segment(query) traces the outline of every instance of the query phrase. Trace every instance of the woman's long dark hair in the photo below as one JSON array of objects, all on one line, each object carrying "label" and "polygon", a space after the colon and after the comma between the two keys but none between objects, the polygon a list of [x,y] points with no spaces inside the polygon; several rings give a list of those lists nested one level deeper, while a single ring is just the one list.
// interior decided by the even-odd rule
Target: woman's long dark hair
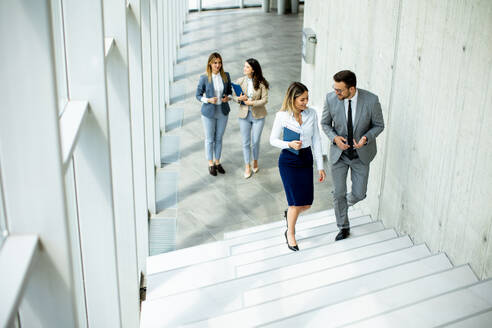
[{"label": "woman's long dark hair", "polygon": [[255,90],[257,90],[262,82],[267,90],[269,88],[269,84],[267,80],[263,77],[261,66],[257,60],[253,58],[250,58],[245,61],[252,67],[253,71],[252,77],[253,81],[253,86]]}]

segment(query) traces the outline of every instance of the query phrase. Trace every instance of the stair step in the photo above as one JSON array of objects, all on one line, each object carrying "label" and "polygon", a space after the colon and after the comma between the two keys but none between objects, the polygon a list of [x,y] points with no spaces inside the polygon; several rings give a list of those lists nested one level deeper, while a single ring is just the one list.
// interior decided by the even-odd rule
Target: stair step
[{"label": "stair step", "polygon": [[[358,257],[377,254],[378,248],[380,252],[386,250],[390,247],[395,250],[407,247],[412,243],[407,236],[387,240],[367,247],[374,249],[370,252],[359,248],[314,260],[301,263],[233,280],[226,281],[221,283],[157,299],[146,300],[142,306],[142,317],[146,317],[148,313],[158,312],[159,307],[167,309],[166,322],[172,325],[184,322],[181,320],[193,321],[202,319],[242,308],[243,304],[240,297],[244,291],[274,282],[278,279],[286,279],[319,270],[322,264],[327,268],[342,265],[353,260],[352,255]],[[417,267],[425,274],[427,267],[442,269],[450,267],[449,261],[444,256],[442,261],[434,261],[434,265],[430,263],[425,267],[421,264]],[[188,309],[186,317],[180,317],[184,309]],[[189,310],[189,305],[193,303],[193,311]],[[357,255],[364,250],[366,254]],[[417,270],[415,264],[413,272]],[[435,263],[442,264],[438,267]]]},{"label": "stair step", "polygon": [[[492,306],[492,278],[463,288],[462,284],[456,284],[453,291],[448,292],[441,295],[437,295],[421,302],[400,308],[350,325],[350,327],[395,327],[396,324],[399,327],[434,327],[488,309]],[[435,288],[435,286],[429,286],[429,288]],[[492,323],[489,321],[489,328]]]},{"label": "stair step", "polygon": [[[303,259],[302,254],[306,252],[312,258],[328,255],[338,251],[350,249],[352,247],[359,247],[372,241],[377,238],[391,238],[396,236],[396,232],[390,230],[372,238],[365,235],[383,230],[383,225],[379,222],[362,225],[352,227],[353,237],[337,243],[333,242],[334,232],[331,238],[326,238],[326,236],[316,236],[311,239],[315,239],[311,248],[307,247],[301,251],[294,253],[287,248],[284,241],[282,244],[252,252],[240,254],[217,260],[214,260],[195,265],[150,275],[147,278],[147,298],[151,299],[205,286],[238,277],[236,270],[237,266],[251,263],[259,269],[255,272],[265,271],[260,267],[258,268],[257,261],[267,261],[272,260],[274,263],[277,256],[288,255],[292,257],[292,262]],[[305,239],[303,245],[310,243],[310,239]],[[248,273],[248,269],[246,266],[241,269]],[[320,241],[321,237],[325,242]],[[326,244],[322,247],[318,245]]]},{"label": "stair step", "polygon": [[456,328],[467,328],[471,327],[476,328],[490,328],[492,324],[492,306],[490,308],[477,314],[466,317],[444,325],[441,327]]},{"label": "stair step", "polygon": [[[233,322],[235,327],[248,327],[264,324],[264,327],[335,327],[351,322],[360,318],[365,318],[383,312],[401,305],[421,300],[431,296],[446,292],[456,287],[469,285],[477,280],[470,267],[464,266],[433,274],[377,291],[318,309],[296,316],[271,322],[272,316],[279,312],[278,305],[274,307],[272,302],[245,309],[186,325],[183,327],[223,327]],[[305,298],[300,294],[295,296],[300,299],[298,303],[312,303],[316,304],[316,300]],[[291,308],[279,308],[283,313],[281,318],[292,314]],[[401,327],[396,321],[391,327]],[[379,327],[377,324],[369,327]]]},{"label": "stair step", "polygon": [[[261,249],[275,245],[285,243],[285,237],[283,233],[286,229],[284,226],[280,230],[276,228],[276,234],[272,237],[250,242],[232,245],[231,247],[231,255],[235,255],[249,252]],[[304,239],[319,235],[325,235],[334,232],[338,233],[339,229],[335,223],[329,224],[319,225],[302,230],[298,230],[296,225],[296,239],[300,248]],[[370,216],[364,216],[352,219],[351,223],[353,222],[357,225],[363,224],[372,222]]]},{"label": "stair step", "polygon": [[[196,246],[154,256],[147,257],[147,274],[150,275],[199,263],[225,257],[231,255],[231,248],[237,245],[251,243],[259,240],[271,238],[270,243],[281,242],[286,242],[281,232],[278,227],[255,233],[235,238]],[[327,218],[328,224],[323,224],[324,219],[319,218],[314,220],[309,220],[297,223],[296,228],[302,238],[315,234],[321,234],[330,231],[338,231],[334,218]],[[360,217],[355,217],[350,220],[352,228],[353,227],[371,222],[370,216],[362,216]],[[254,244],[259,248],[264,247],[265,242],[260,244]],[[235,252],[245,251],[244,248],[239,247]],[[322,224],[318,230],[313,225],[313,221],[315,225]],[[283,230],[286,223],[281,221]]]},{"label": "stair step", "polygon": [[345,279],[380,270],[396,265],[425,257],[430,255],[428,248],[422,244],[401,250],[378,256],[353,262],[346,265],[316,272],[311,274],[282,281],[250,290],[244,293],[243,297],[245,305],[248,306],[287,296],[311,289],[317,288],[329,284]]},{"label": "stair step", "polygon": [[[379,244],[382,242],[397,237],[397,232],[393,229],[387,229],[363,235],[359,237],[354,237],[338,242],[331,242],[327,244],[308,249],[303,249],[300,251],[277,256],[272,258],[252,262],[245,264],[241,264],[236,267],[236,273],[238,277],[279,268],[288,265],[304,262],[337,253],[344,254],[348,251],[354,249],[359,249],[372,246],[377,247],[381,246],[386,248],[385,244]],[[400,240],[405,243],[407,247],[411,246],[412,242],[406,235],[400,239],[395,241],[396,243]],[[367,248],[368,252],[372,248]]]},{"label": "stair step", "polygon": [[[281,227],[285,227],[285,220],[281,220],[266,224],[256,226],[239,230],[224,233],[224,240],[235,238],[259,232],[270,229]],[[331,222],[325,222],[328,223],[335,222],[334,210],[332,209],[322,211],[303,215],[299,216],[296,228],[300,223],[308,221],[313,220],[324,218],[329,218]],[[361,216],[369,215],[369,211],[354,208],[350,206],[348,213],[350,218]]]}]

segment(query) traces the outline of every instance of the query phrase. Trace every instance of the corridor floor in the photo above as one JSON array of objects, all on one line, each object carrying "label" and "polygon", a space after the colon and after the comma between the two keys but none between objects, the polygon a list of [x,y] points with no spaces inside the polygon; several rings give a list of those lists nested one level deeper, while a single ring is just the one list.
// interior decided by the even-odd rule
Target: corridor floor
[{"label": "corridor floor", "polygon": [[[277,165],[280,150],[269,145],[269,137],[275,114],[279,109],[288,85],[293,81],[300,81],[301,65],[302,5],[299,14],[279,16],[275,13],[264,13],[258,8],[190,13],[185,27],[177,62],[174,68],[174,82],[171,87],[171,105],[168,110],[184,109],[183,127],[166,132],[166,135],[180,136],[179,160],[175,163],[164,165],[160,170],[174,170],[178,172],[178,198],[177,209],[164,211],[177,211],[177,249],[222,239],[225,232],[282,219],[282,214],[287,205]],[[238,105],[231,102],[231,111],[223,141],[222,162],[227,174],[214,177],[209,175],[204,152],[204,134],[200,114],[200,104],[194,97],[199,76],[205,71],[208,54],[217,50],[223,57],[224,69],[230,73],[232,81],[240,77],[245,60],[253,56],[261,63],[265,78],[270,82],[269,101],[267,105],[268,114],[262,136],[259,161],[260,171],[249,179],[243,177],[244,168],[238,120]],[[323,183],[317,182],[315,173],[315,199],[311,212],[332,208],[331,179],[327,169],[328,179]]]}]

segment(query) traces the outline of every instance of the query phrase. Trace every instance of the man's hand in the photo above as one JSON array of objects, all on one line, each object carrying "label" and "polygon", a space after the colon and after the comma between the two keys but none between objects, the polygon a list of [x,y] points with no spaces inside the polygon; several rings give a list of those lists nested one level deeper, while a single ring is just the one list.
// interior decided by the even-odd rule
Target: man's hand
[{"label": "man's hand", "polygon": [[367,142],[367,138],[368,137],[364,136],[359,140],[358,144],[355,139],[355,137],[353,141],[354,143],[354,147],[355,149],[359,149],[363,147],[366,143]]},{"label": "man's hand", "polygon": [[335,144],[339,147],[338,148],[342,150],[343,151],[349,149],[349,145],[347,144],[347,140],[344,138],[340,136],[336,136],[334,139]]},{"label": "man's hand", "polygon": [[209,103],[216,104],[217,100],[217,97],[212,97],[214,98],[210,98],[207,100]]},{"label": "man's hand", "polygon": [[222,102],[225,103],[226,103],[230,100],[228,96],[224,96],[222,99]]},{"label": "man's hand", "polygon": [[292,141],[288,143],[289,147],[294,149],[297,150],[301,149],[302,145],[302,142],[298,140],[293,140],[295,141]]}]

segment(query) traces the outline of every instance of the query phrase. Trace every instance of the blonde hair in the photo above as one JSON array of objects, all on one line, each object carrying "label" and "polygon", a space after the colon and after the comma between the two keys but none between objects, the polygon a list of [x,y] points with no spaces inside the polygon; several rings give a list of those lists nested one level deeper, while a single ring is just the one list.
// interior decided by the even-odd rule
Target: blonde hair
[{"label": "blonde hair", "polygon": [[299,82],[293,82],[288,88],[281,107],[280,111],[287,111],[293,114],[299,112],[295,107],[295,99],[300,96],[305,92],[308,91],[307,87],[303,84]]},{"label": "blonde hair", "polygon": [[220,54],[216,52],[215,52],[211,54],[210,55],[207,63],[206,72],[208,77],[208,81],[211,82],[212,80],[212,70],[211,65],[214,60],[219,59],[220,59],[221,63],[222,64],[220,69],[219,72],[224,82],[228,82],[227,76],[223,68],[223,63],[222,58]]}]

